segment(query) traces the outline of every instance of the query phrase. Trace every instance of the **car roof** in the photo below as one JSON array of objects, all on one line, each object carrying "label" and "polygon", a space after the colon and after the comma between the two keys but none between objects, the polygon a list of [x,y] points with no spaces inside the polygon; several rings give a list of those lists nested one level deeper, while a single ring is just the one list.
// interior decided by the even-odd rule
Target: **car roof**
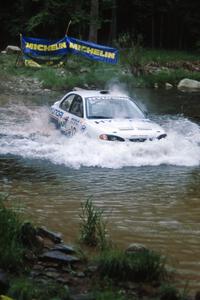
[{"label": "car roof", "polygon": [[85,98],[88,97],[102,97],[102,98],[104,97],[109,98],[109,96],[111,97],[126,98],[130,98],[127,95],[117,92],[102,90],[83,90],[81,89],[77,91],[72,91],[69,93],[75,93]]}]

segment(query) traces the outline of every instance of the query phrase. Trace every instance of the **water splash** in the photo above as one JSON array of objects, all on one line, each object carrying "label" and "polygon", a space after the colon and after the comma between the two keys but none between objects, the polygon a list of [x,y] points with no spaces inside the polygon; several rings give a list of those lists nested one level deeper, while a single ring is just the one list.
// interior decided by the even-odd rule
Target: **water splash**
[{"label": "water splash", "polygon": [[68,167],[74,168],[78,168],[82,166],[94,167],[95,166],[105,168],[120,168],[128,166],[145,166],[152,165],[154,166],[163,164],[181,166],[200,166],[200,127],[196,124],[181,116],[164,116],[156,118],[159,123],[164,127],[168,134],[168,138],[158,141],[149,141],[142,143],[123,143],[103,142],[89,139],[81,135],[77,135],[72,138],[68,138],[60,133],[48,120],[48,115],[49,111],[47,107],[40,107],[36,106],[30,107],[17,105],[0,109],[0,155],[11,154],[33,159],[43,159],[48,160],[55,164],[63,164]]}]

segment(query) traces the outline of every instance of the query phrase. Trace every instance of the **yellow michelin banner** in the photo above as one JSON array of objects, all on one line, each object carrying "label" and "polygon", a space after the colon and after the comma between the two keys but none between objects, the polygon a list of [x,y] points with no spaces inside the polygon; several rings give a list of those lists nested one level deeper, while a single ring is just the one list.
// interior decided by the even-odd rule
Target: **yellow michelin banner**
[{"label": "yellow michelin banner", "polygon": [[87,42],[72,38],[68,38],[68,45],[70,52],[76,54],[80,54],[89,58],[100,61],[111,63],[116,63],[118,58],[118,51],[117,49],[99,45],[94,43]]},{"label": "yellow michelin banner", "polygon": [[64,38],[52,41],[45,39],[32,38],[21,36],[21,42],[24,60],[26,65],[33,66],[39,66],[43,63],[50,65],[61,64],[65,60],[67,55],[70,54],[81,55],[90,59],[115,64],[118,60],[118,51],[117,49],[101,45],[94,43],[88,42],[73,38],[65,36]]},{"label": "yellow michelin banner", "polygon": [[36,67],[40,67],[42,64],[49,65],[61,65],[65,61],[67,53],[68,53],[68,48],[65,37],[61,39],[55,40],[48,40],[44,39],[32,38],[22,36],[21,39],[21,43],[24,61],[26,66]]}]

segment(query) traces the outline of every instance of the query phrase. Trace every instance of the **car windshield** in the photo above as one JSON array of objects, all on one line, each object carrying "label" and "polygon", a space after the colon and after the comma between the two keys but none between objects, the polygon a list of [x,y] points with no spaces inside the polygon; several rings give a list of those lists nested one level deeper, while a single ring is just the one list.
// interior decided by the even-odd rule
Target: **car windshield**
[{"label": "car windshield", "polygon": [[87,98],[86,99],[86,114],[87,118],[92,119],[114,119],[118,118],[125,119],[132,119],[145,118],[143,112],[139,109],[137,105],[127,98],[101,98],[89,97]]}]

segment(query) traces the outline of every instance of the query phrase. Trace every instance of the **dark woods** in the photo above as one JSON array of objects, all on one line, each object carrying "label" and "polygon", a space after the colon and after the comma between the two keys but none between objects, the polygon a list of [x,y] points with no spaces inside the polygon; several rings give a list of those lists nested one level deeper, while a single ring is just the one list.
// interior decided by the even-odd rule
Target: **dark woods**
[{"label": "dark woods", "polygon": [[131,40],[140,38],[144,47],[176,49],[199,49],[200,45],[200,0],[111,0],[12,0],[8,0],[1,6],[0,15],[0,46],[2,50],[8,44],[19,44],[19,33],[34,37],[52,38],[60,38],[64,36],[69,20],[73,20],[69,30],[69,35],[74,37],[106,44],[114,45],[116,40],[120,40],[125,48]]}]

